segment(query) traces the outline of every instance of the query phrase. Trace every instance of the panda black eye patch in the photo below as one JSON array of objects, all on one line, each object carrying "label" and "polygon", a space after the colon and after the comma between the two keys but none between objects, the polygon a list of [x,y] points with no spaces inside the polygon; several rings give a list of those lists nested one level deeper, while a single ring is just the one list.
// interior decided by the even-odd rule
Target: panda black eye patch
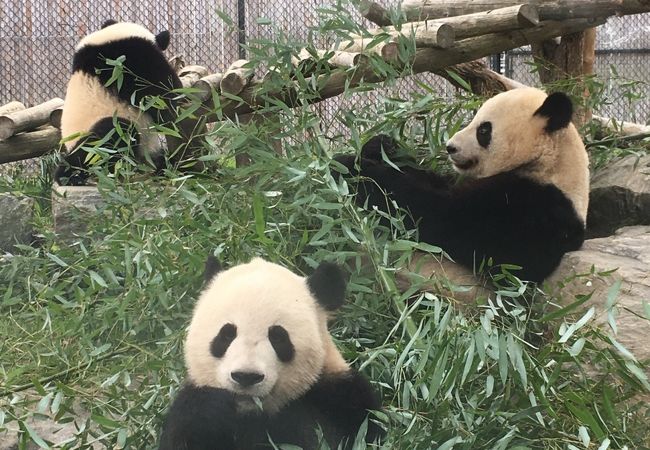
[{"label": "panda black eye patch", "polygon": [[295,351],[289,335],[285,328],[279,325],[275,325],[268,328],[268,338],[280,361],[285,362],[289,362],[294,358]]},{"label": "panda black eye patch", "polygon": [[228,323],[223,326],[217,335],[212,341],[210,347],[210,351],[213,356],[217,358],[221,358],[225,353],[228,348],[237,335],[237,329],[235,325]]},{"label": "panda black eye patch", "polygon": [[491,142],[492,132],[492,126],[491,122],[482,122],[478,127],[476,131],[476,137],[478,142],[482,147],[487,148]]}]

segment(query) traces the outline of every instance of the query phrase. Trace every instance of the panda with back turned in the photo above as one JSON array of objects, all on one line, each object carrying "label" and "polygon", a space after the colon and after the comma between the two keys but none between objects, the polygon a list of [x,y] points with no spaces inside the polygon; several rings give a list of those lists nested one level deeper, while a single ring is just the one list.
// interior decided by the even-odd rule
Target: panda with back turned
[{"label": "panda with back turned", "polygon": [[272,448],[269,439],[276,444],[292,444],[307,450],[319,448],[318,428],[331,448],[350,449],[360,428],[367,419],[367,443],[378,439],[383,430],[368,417],[368,411],[381,409],[380,400],[366,379],[347,364],[337,349],[327,329],[328,316],[343,305],[346,283],[340,269],[333,264],[323,263],[306,279],[278,265],[256,258],[249,262],[223,271],[212,257],[206,266],[206,287],[196,304],[184,346],[187,379],[170,407],[161,434],[160,450],[242,450]]},{"label": "panda with back turned", "polygon": [[490,258],[495,265],[512,264],[522,268],[514,274],[524,280],[541,282],[555,270],[565,252],[579,249],[583,243],[589,191],[588,157],[580,136],[571,121],[573,110],[571,101],[565,94],[557,92],[549,95],[535,88],[520,88],[499,94],[485,102],[468,126],[455,134],[447,143],[448,156],[455,170],[467,178],[458,183],[435,173],[405,164],[397,170],[383,161],[382,150],[389,158],[398,154],[396,144],[386,136],[372,138],[363,148],[359,158],[353,155],[339,155],[336,159],[350,171],[345,176],[360,180],[356,202],[387,210],[391,209],[384,196],[385,191],[401,207],[409,211],[419,234],[420,241],[441,247],[462,268],[473,271]]},{"label": "panda with back turned", "polygon": [[[156,169],[163,169],[165,159],[159,135],[154,129],[155,124],[171,123],[177,118],[174,110],[177,105],[171,90],[182,87],[180,80],[162,52],[168,47],[170,40],[169,31],[163,31],[156,35],[138,24],[109,20],[104,23],[101,29],[84,37],[76,46],[61,119],[61,133],[64,139],[70,137],[65,143],[66,155],[53,176],[58,184],[85,185],[89,176],[88,152],[82,146],[106,138],[105,146],[112,150],[129,148],[140,162],[147,162],[148,158]],[[125,56],[121,85],[118,81],[106,86],[113,73],[113,67],[107,64],[107,59],[116,60],[121,56]],[[157,96],[163,100],[164,107],[143,111],[136,106],[148,96]],[[117,151],[109,157],[109,167],[113,166],[120,157]],[[121,134],[115,130],[116,126],[122,130]]]}]

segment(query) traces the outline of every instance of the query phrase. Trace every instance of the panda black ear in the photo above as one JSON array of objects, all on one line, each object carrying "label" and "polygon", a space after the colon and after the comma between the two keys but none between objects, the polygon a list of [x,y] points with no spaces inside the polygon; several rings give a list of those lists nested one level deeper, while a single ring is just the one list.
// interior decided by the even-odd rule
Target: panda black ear
[{"label": "panda black ear", "polygon": [[307,284],[311,292],[323,308],[328,311],[334,311],[342,306],[345,298],[346,282],[343,272],[340,267],[335,264],[327,262],[323,262],[317,268],[312,275],[307,278]]},{"label": "panda black ear", "polygon": [[169,45],[170,41],[170,35],[169,31],[165,30],[159,33],[155,36],[155,40],[158,47],[162,50],[166,50]]},{"label": "panda black ear", "polygon": [[542,105],[537,110],[534,114],[547,118],[547,124],[544,128],[546,132],[550,133],[567,127],[571,120],[573,113],[573,106],[571,100],[566,94],[559,92],[555,92],[547,97]]},{"label": "panda black ear", "polygon": [[118,23],[117,21],[112,19],[108,19],[102,24],[101,29],[103,29],[111,25]]},{"label": "panda black ear", "polygon": [[207,283],[213,279],[215,275],[223,270],[221,263],[219,261],[214,255],[210,254],[207,259],[205,264],[204,275],[204,283]]}]

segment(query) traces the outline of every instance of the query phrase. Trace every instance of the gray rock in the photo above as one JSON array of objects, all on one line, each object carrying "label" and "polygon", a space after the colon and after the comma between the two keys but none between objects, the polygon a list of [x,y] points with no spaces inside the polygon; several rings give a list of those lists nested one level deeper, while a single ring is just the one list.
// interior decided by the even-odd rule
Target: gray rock
[{"label": "gray rock", "polygon": [[88,219],[96,218],[96,211],[104,206],[104,200],[96,187],[92,186],[64,186],[54,185],[52,191],[52,210],[54,221],[54,229],[57,236],[60,240],[65,241],[71,240],[79,236],[83,236],[87,228]]},{"label": "gray rock", "polygon": [[589,209],[587,220],[587,234],[588,238],[608,236],[621,227],[632,225],[650,225],[650,155],[639,158],[631,155],[610,164],[592,175]]},{"label": "gray rock", "polygon": [[[612,285],[621,280],[621,285],[616,302],[618,313],[616,319],[617,333],[614,337],[640,360],[650,360],[650,321],[643,305],[644,301],[650,303],[650,226],[636,226],[619,229],[614,235],[604,238],[586,240],[581,250],[567,253],[558,269],[546,282],[556,291],[561,288],[562,297],[566,303],[574,300],[574,295],[594,293],[585,306],[596,306],[596,320],[604,329],[610,327],[607,323],[608,317],[605,304]],[[565,280],[576,274],[589,274],[593,268],[597,272],[616,270],[608,275],[580,276],[573,278],[563,286]]]},{"label": "gray rock", "polygon": [[9,193],[0,193],[0,250],[5,251],[11,251],[16,243],[29,244],[32,242],[34,232],[32,223],[35,203],[34,199],[26,196]]},{"label": "gray rock", "polygon": [[[78,431],[90,417],[90,414],[85,410],[78,407],[75,411],[74,419],[64,424],[60,424],[45,416],[33,417],[28,418],[26,422],[31,429],[41,438],[54,444],[53,448],[58,448],[66,442],[74,438]],[[6,425],[7,430],[0,433],[0,450],[18,450],[19,432],[17,422],[11,422]],[[35,442],[31,442],[25,447],[29,450],[37,450],[41,448]],[[93,444],[90,448],[100,448],[98,444]]]}]

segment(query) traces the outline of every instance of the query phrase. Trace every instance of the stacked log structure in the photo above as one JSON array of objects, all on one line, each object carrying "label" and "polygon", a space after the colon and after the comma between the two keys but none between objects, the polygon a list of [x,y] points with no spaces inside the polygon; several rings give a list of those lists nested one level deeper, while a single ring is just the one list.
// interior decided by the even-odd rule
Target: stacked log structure
[{"label": "stacked log structure", "polygon": [[[471,81],[483,87],[492,83],[497,91],[502,80],[483,70],[476,60],[503,51],[590,29],[602,24],[611,16],[650,12],[650,0],[536,0],[523,3],[509,0],[474,0],[467,2],[448,0],[404,0],[400,9],[389,11],[374,2],[366,0],[360,4],[361,14],[378,26],[343,40],[335,47],[324,49],[305,49],[296,52],[292,60],[294,68],[316,92],[302,97],[293,79],[269,82],[278,71],[272,67],[257,77],[253,62],[239,59],[220,72],[214,73],[203,67],[178,65],[180,78],[194,116],[212,122],[252,113],[266,106],[281,102],[291,107],[318,102],[338,95],[363,83],[378,83],[387,79],[386,71],[376,71],[371,58],[378,58],[391,65],[400,77],[429,71],[441,75],[455,83],[458,79],[448,73],[471,74]],[[60,139],[61,99],[54,99],[29,109],[15,102],[0,107],[0,163],[38,156],[56,148]],[[416,49],[406,57],[401,54],[403,40],[414,43]],[[325,64],[329,70],[321,70]]]}]

